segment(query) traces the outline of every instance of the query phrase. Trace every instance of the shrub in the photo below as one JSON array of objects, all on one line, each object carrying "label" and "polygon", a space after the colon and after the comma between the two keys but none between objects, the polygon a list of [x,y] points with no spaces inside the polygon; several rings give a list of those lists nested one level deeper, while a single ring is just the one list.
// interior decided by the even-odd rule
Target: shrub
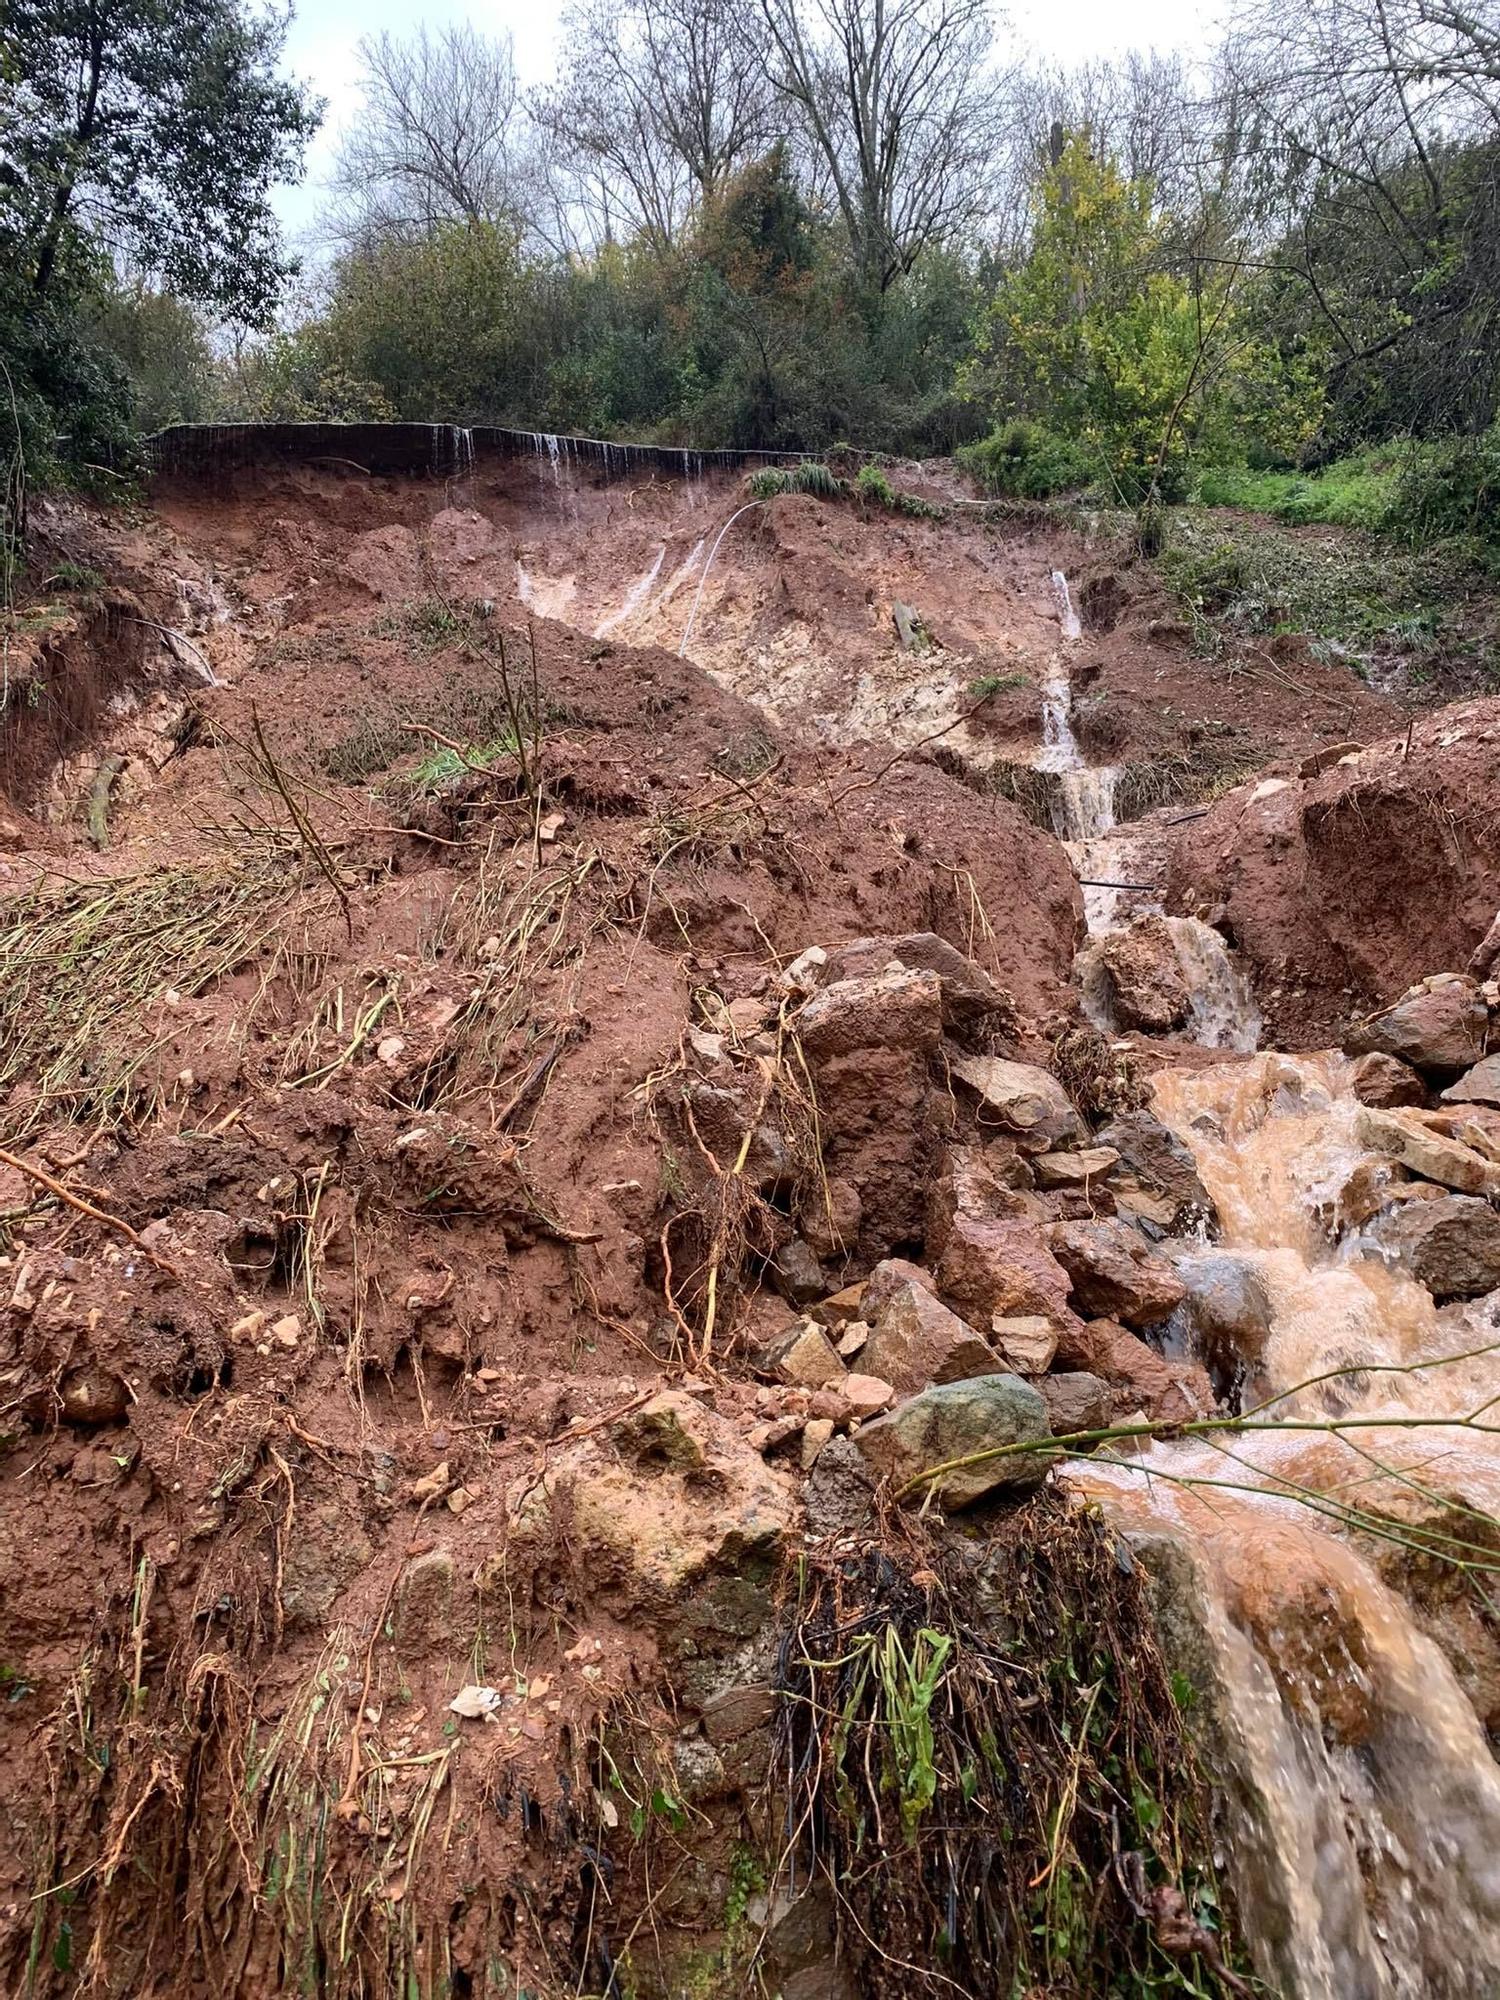
[{"label": "shrub", "polygon": [[866,463],[859,471],[854,482],[854,491],[863,502],[895,508],[897,495],[885,473],[877,465]]},{"label": "shrub", "polygon": [[1441,441],[1414,449],[1406,459],[1397,478],[1387,525],[1417,545],[1463,537],[1500,544],[1500,424],[1478,436]]},{"label": "shrub", "polygon": [[1039,499],[1087,485],[1092,469],[1082,446],[1032,421],[1019,418],[1000,424],[989,436],[959,450],[959,459],[987,490],[1010,497]]}]

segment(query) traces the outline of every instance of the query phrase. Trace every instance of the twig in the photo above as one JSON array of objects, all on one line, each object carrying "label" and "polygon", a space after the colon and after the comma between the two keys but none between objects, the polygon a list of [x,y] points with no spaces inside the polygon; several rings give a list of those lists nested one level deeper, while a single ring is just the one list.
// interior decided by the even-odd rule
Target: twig
[{"label": "twig", "polygon": [[0,1162],[15,1169],[36,1182],[75,1210],[121,1234],[151,1263],[173,1278],[181,1278],[177,1268],[153,1250],[131,1226],[122,1219],[96,1206],[71,1190],[49,1174],[0,1146]]},{"label": "twig", "polygon": [[258,748],[274,785],[286,805],[307,848],[339,897],[349,937],[353,935],[352,915],[349,895],[330,856],[305,813],[294,799],[269,749],[256,705],[251,703],[251,723]]}]

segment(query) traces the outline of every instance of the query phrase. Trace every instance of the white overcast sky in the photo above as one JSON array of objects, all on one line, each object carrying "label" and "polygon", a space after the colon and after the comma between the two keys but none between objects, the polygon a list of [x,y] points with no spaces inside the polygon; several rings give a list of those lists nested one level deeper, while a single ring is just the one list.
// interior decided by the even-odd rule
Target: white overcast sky
[{"label": "white overcast sky", "polygon": [[[431,28],[467,16],[485,33],[508,30],[513,38],[518,69],[524,84],[545,81],[553,70],[559,5],[542,0],[492,0],[488,6],[464,0],[434,0],[415,8],[407,0],[299,0],[288,39],[285,66],[328,98],[327,120],[310,154],[308,178],[300,187],[280,190],[275,204],[293,238],[306,228],[318,207],[318,183],[328,170],[340,128],[359,111],[358,40],[386,29],[397,36],[411,33],[423,21]],[[1009,23],[1008,39],[1067,62],[1118,53],[1132,47],[1201,53],[1210,45],[1220,8],[1216,0],[1015,0],[1003,16]]]}]

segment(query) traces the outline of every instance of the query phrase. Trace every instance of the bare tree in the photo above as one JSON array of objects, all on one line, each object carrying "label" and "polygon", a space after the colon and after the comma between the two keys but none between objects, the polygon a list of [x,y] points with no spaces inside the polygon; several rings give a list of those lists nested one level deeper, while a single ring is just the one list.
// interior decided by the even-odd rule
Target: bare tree
[{"label": "bare tree", "polygon": [[1316,0],[1294,12],[1271,0],[1252,0],[1225,52],[1226,146],[1264,256],[1298,288],[1332,342],[1332,395],[1352,405],[1365,395],[1411,428],[1480,428],[1494,418],[1494,371],[1477,365],[1500,333],[1500,25],[1492,5],[1473,14],[1444,0]]},{"label": "bare tree", "polygon": [[488,38],[464,22],[430,36],[424,26],[408,41],[385,34],[360,42],[365,100],[359,117],[343,135],[332,181],[335,232],[351,240],[380,234],[417,238],[444,221],[520,222],[519,151],[515,143],[518,89],[509,37]]},{"label": "bare tree", "polygon": [[588,0],[568,13],[559,84],[537,98],[537,117],[586,182],[585,197],[595,204],[597,233],[609,238],[620,228],[641,233],[659,250],[674,243],[688,215],[770,142],[773,132],[773,97],[766,71],[764,36],[757,18],[729,0],[638,0],[623,9],[605,0]]},{"label": "bare tree", "polygon": [[924,250],[961,236],[977,224],[991,203],[990,171],[996,144],[1001,98],[991,61],[992,45],[989,0],[760,0],[777,59],[776,83],[799,117],[805,142],[829,180],[858,268],[881,291],[910,268]]}]

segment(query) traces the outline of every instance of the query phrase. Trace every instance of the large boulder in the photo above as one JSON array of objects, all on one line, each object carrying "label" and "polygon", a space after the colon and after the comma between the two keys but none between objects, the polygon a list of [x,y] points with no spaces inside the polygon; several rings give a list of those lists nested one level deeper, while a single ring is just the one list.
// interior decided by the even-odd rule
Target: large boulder
[{"label": "large boulder", "polygon": [[1032,1171],[1009,1142],[1001,1140],[988,1148],[951,1146],[945,1154],[943,1170],[928,1190],[925,1214],[925,1246],[930,1260],[942,1256],[955,1217],[962,1214],[984,1221],[998,1221],[1033,1213],[1035,1205],[1026,1192]]},{"label": "large boulder", "polygon": [[1180,1254],[1174,1260],[1175,1273],[1187,1289],[1177,1315],[1186,1323],[1192,1350],[1203,1359],[1215,1383],[1224,1391],[1241,1381],[1261,1364],[1273,1324],[1272,1306],[1261,1273],[1253,1261],[1242,1254],[1218,1249]]},{"label": "large boulder", "polygon": [[1048,1234],[1053,1255],[1069,1275],[1075,1307],[1082,1315],[1112,1317],[1132,1326],[1150,1326],[1168,1317],[1184,1296],[1184,1285],[1169,1263],[1151,1250],[1140,1234],[1129,1225],[1113,1218],[1088,1222],[1064,1222],[1054,1225]]},{"label": "large boulder", "polygon": [[[1044,1443],[1050,1434],[1046,1403],[1035,1388],[1014,1375],[998,1374],[931,1387],[861,1428],[854,1442],[873,1471],[899,1485],[934,1467],[997,1449],[1006,1453],[950,1472],[935,1484],[937,1501],[949,1511],[969,1505],[996,1489],[1027,1489],[1042,1483],[1051,1457],[1042,1451],[1016,1451],[1013,1447]],[[925,1484],[913,1498],[922,1499],[929,1489]]]},{"label": "large boulder", "polygon": [[1109,1015],[1119,1027],[1161,1035],[1184,1027],[1191,1010],[1191,997],[1171,929],[1162,915],[1145,916],[1106,935],[1096,950],[1096,976],[1102,980]]},{"label": "large boulder", "polygon": [[1363,1107],[1357,1117],[1356,1132],[1361,1144],[1398,1162],[1415,1174],[1463,1193],[1481,1196],[1500,1191],[1500,1164],[1440,1129],[1441,1114],[1424,1113],[1414,1109],[1379,1110]]},{"label": "large boulder", "polygon": [[1119,1154],[1120,1166],[1114,1179],[1117,1187],[1125,1173],[1133,1177],[1137,1183],[1169,1201],[1177,1211],[1194,1210],[1206,1215],[1211,1210],[1210,1199],[1198,1174],[1190,1148],[1149,1111],[1139,1110],[1118,1115],[1097,1132],[1094,1142]]},{"label": "large boulder", "polygon": [[940,1294],[969,1324],[988,1330],[995,1319],[1038,1315],[1056,1321],[1071,1319],[1068,1272],[1053,1254],[1042,1226],[1025,1219],[990,1220],[962,1213],[953,1218],[936,1271]]},{"label": "large boulder", "polygon": [[837,1056],[868,1049],[898,1049],[934,1053],[942,1042],[941,982],[936,974],[893,965],[867,975],[839,980],[822,988],[796,1015],[794,1025],[804,1052],[811,1057]]},{"label": "large boulder", "polygon": [[1084,1136],[1082,1121],[1056,1077],[1036,1066],[987,1055],[963,1055],[952,1058],[951,1071],[978,1099],[978,1122],[982,1130],[1009,1137],[1026,1153],[1046,1153]]},{"label": "large boulder", "polygon": [[1430,1200],[1404,1202],[1379,1217],[1370,1231],[1382,1255],[1398,1264],[1439,1300],[1474,1297],[1500,1288],[1500,1214],[1486,1201],[1455,1193]]},{"label": "large boulder", "polygon": [[1473,977],[1457,973],[1438,975],[1409,990],[1394,1003],[1355,1025],[1346,1039],[1346,1050],[1355,1056],[1384,1055],[1403,1061],[1424,1075],[1451,1078],[1469,1069],[1483,1056],[1488,1025],[1488,1008]]},{"label": "large boulder", "polygon": [[1002,1365],[988,1343],[973,1328],[942,1304],[929,1288],[909,1281],[890,1294],[882,1304],[860,1355],[860,1368],[888,1382],[904,1396],[931,1384],[1002,1372]]}]

